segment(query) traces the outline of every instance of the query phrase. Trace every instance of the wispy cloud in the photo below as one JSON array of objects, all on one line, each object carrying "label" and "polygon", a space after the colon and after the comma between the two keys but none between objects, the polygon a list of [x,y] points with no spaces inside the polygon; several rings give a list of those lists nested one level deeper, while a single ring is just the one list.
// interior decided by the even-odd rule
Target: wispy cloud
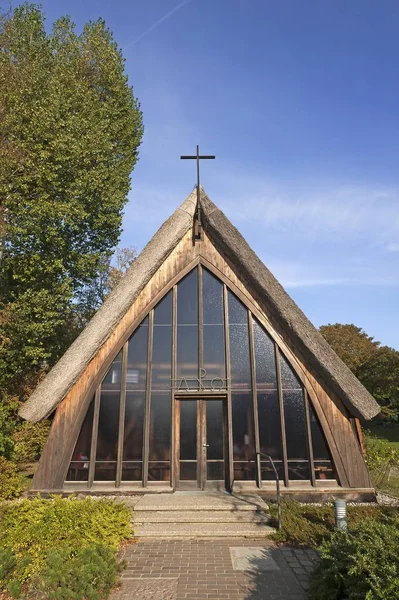
[{"label": "wispy cloud", "polygon": [[386,188],[370,185],[355,184],[351,185],[327,182],[323,183],[293,182],[284,185],[278,184],[256,175],[241,175],[231,172],[225,177],[218,171],[218,181],[214,181],[219,197],[216,201],[238,225],[243,224],[247,226],[262,227],[270,234],[294,235],[297,239],[320,240],[330,240],[348,242],[363,242],[370,246],[379,246],[386,251],[399,252],[399,188]]},{"label": "wispy cloud", "polygon": [[191,2],[193,0],[184,0],[181,2],[168,12],[152,24],[144,31],[138,36],[134,39],[124,45],[124,50],[133,46],[140,41],[149,34],[155,29],[168,19],[185,5]]}]

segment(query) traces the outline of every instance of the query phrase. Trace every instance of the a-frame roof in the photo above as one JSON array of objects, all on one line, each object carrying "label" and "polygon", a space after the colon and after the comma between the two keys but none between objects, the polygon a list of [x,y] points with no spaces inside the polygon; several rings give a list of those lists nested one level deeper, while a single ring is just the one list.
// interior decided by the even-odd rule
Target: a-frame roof
[{"label": "a-frame roof", "polygon": [[[258,301],[287,334],[300,350],[304,358],[332,390],[339,395],[352,415],[370,419],[380,411],[379,405],[333,350],[251,248],[240,233],[200,188],[200,197],[203,227],[219,252],[225,256],[238,274],[242,282],[248,286]],[[107,339],[144,287],[189,229],[193,227],[197,195],[195,189],[183,203],[161,227],[134,262],[120,282],[75,341],[36,389],[20,410],[20,416],[31,421],[39,421],[53,412],[82,374],[86,367]]]}]

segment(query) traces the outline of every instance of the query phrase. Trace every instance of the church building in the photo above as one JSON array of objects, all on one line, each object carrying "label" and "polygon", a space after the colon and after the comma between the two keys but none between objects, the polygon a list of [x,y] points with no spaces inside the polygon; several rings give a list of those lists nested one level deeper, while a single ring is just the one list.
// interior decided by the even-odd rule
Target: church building
[{"label": "church building", "polygon": [[93,318],[19,411],[23,418],[35,422],[53,415],[51,430],[32,483],[32,491],[65,492],[139,492],[214,489],[232,491],[276,491],[276,468],[283,494],[306,492],[316,497],[326,493],[361,497],[374,493],[363,452],[359,419],[371,419],[380,411],[377,403],[340,359],[249,246],[238,231],[200,188],[196,188],[153,237]]}]

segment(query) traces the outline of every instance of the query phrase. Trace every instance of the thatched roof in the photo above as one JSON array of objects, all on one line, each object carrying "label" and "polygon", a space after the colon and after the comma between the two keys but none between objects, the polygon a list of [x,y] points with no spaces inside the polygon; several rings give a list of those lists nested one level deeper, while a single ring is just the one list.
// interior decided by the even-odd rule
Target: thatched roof
[{"label": "thatched roof", "polygon": [[[380,407],[359,381],[335,353],[328,344],[250,247],[240,233],[212,202],[201,188],[201,202],[203,227],[217,248],[228,260],[243,281],[255,294],[258,301],[300,349],[305,358],[324,380],[342,399],[352,415],[369,419],[379,413]],[[193,225],[196,202],[196,191],[193,191],[185,201],[161,227],[139,256],[84,330],[36,389],[20,411],[21,417],[31,421],[37,421],[49,415],[61,402],[149,280],[184,235]]]}]

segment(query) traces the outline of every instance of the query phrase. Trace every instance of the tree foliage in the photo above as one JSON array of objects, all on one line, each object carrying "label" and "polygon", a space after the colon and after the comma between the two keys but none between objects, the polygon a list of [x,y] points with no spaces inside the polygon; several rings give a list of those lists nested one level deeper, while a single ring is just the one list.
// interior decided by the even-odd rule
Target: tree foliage
[{"label": "tree foliage", "polygon": [[320,327],[320,332],[336,353],[351,370],[356,374],[360,366],[367,362],[376,352],[380,344],[380,342],[374,340],[374,338],[366,334],[361,328],[351,324],[330,324]]},{"label": "tree foliage", "polygon": [[125,248],[117,248],[115,253],[112,257],[104,256],[98,269],[97,275],[90,285],[84,288],[78,295],[78,313],[82,327],[89,321],[95,312],[101,305],[109,294],[119,282],[127,270],[137,257],[137,252],[135,248],[131,247]]},{"label": "tree foliage", "polygon": [[103,20],[87,23],[79,35],[68,16],[55,22],[50,33],[46,32],[42,10],[34,4],[23,4],[0,20],[0,152],[0,196],[2,200],[0,220],[3,224],[0,281],[0,387],[11,392],[21,388],[24,381],[56,361],[78,332],[77,302],[91,286],[103,264],[108,260],[119,239],[122,215],[130,185],[130,174],[136,162],[143,129],[139,105],[127,80],[122,56]]},{"label": "tree foliage", "polygon": [[382,346],[371,357],[371,358],[358,369],[358,376],[362,383],[380,404],[399,410],[399,352],[387,346]]}]

